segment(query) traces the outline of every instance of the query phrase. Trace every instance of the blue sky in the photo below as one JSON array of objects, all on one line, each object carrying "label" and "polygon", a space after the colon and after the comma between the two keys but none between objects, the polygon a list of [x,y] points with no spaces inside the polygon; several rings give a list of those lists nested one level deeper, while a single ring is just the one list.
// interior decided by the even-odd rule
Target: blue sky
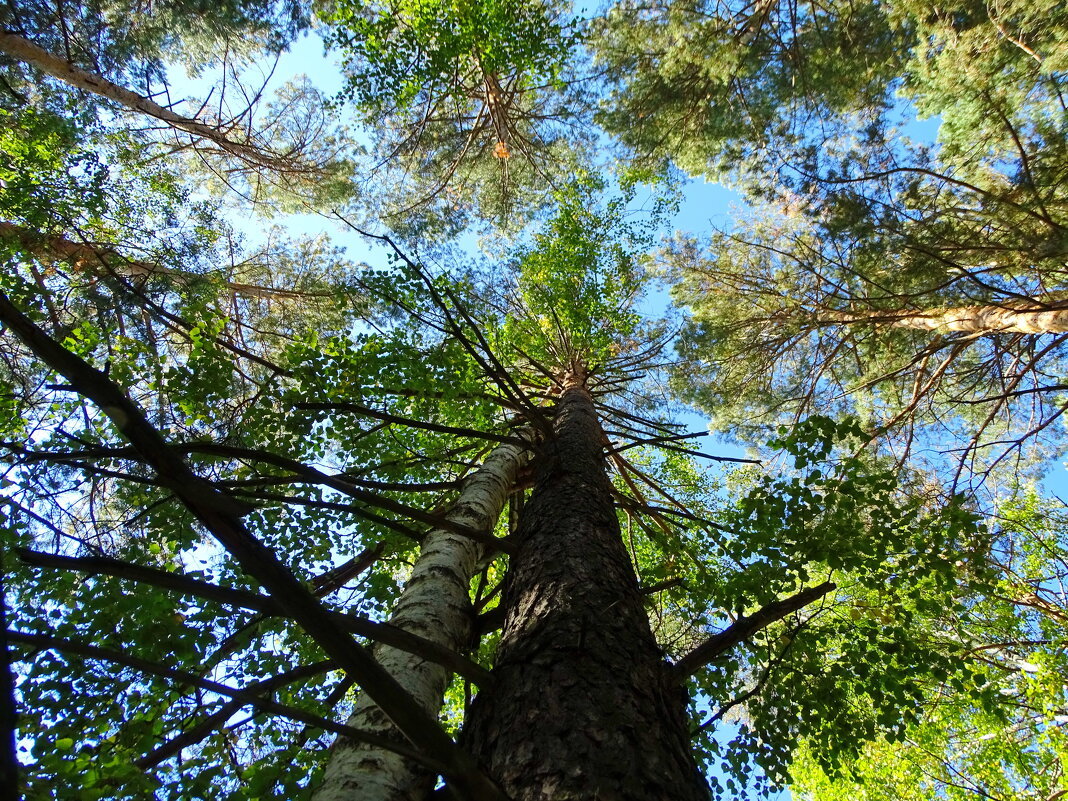
[{"label": "blue sky", "polygon": [[[684,189],[680,209],[672,224],[673,229],[701,234],[713,228],[729,227],[734,211],[742,207],[743,201],[739,194],[720,185],[697,179],[689,182]],[[271,81],[273,88],[296,74],[305,73],[328,95],[336,93],[341,87],[340,69],[324,56],[321,43],[315,38],[305,37],[279,59]],[[381,249],[368,247],[359,237],[324,218],[311,215],[300,215],[273,221],[295,234],[314,234],[326,232],[348,248],[350,258],[359,261],[365,259],[373,263],[381,261]],[[901,129],[913,139],[933,141],[937,133],[938,119],[922,121],[916,119]],[[1052,466],[1043,488],[1050,493],[1068,496],[1068,473],[1060,463]],[[702,441],[701,450],[718,455],[736,457],[747,455],[743,448],[714,439]],[[179,94],[186,93],[193,97],[202,96],[198,89],[206,84],[179,78],[174,82]],[[692,432],[706,429],[707,421],[701,414],[693,413],[682,418]],[[658,290],[649,301],[650,312],[667,307],[668,298],[665,290]],[[249,219],[247,229],[250,236],[263,227],[261,222]],[[787,791],[777,797],[785,800],[790,797]]]},{"label": "blue sky", "polygon": [[[702,234],[715,227],[729,227],[733,214],[745,204],[739,194],[721,185],[694,178],[685,185],[679,212],[671,224],[672,229]],[[264,76],[270,73],[268,89],[273,90],[296,75],[305,74],[328,96],[337,93],[342,86],[341,69],[333,58],[325,55],[322,42],[316,37],[305,35],[273,65],[258,67]],[[294,234],[328,233],[337,243],[346,247],[349,257],[356,261],[379,262],[382,250],[372,247],[350,231],[341,228],[334,222],[315,215],[296,215],[272,221]],[[938,118],[919,120],[903,100],[899,109],[902,120],[901,132],[918,141],[935,142],[939,123]],[[187,95],[191,98],[201,98],[212,84],[212,75],[194,81],[174,70],[171,75],[173,97]],[[1043,486],[1049,492],[1068,497],[1068,474],[1063,463],[1052,464]],[[650,296],[647,307],[652,314],[664,309],[670,301],[666,291],[658,290]],[[724,455],[741,456],[741,449],[718,441],[715,451]],[[702,430],[707,423],[701,415],[691,414],[685,420],[692,430]],[[249,219],[244,228],[252,238],[264,228],[264,221]],[[471,247],[476,239],[470,236],[461,244],[465,247]],[[255,68],[248,77],[248,84],[254,85]]]}]

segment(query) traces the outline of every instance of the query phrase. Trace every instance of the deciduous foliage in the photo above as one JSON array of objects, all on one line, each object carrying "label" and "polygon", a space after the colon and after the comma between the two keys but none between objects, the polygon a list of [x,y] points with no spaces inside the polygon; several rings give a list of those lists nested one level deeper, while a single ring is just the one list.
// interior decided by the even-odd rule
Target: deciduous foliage
[{"label": "deciduous foliage", "polygon": [[955,800],[979,796],[1014,799],[1046,798],[1057,795],[1064,783],[1065,740],[1058,716],[1062,711],[1065,668],[1063,661],[1064,623],[1063,598],[1054,590],[1064,570],[1063,504],[1041,500],[1033,491],[1000,508],[998,538],[991,555],[1001,574],[996,588],[970,601],[967,619],[951,625],[979,679],[997,691],[981,703],[950,693],[920,711],[918,722],[899,743],[871,743],[847,772],[830,778],[812,764],[810,756],[795,767],[796,789],[805,797],[834,799],[862,791],[868,798],[928,798],[935,794]]},{"label": "deciduous foliage", "polygon": [[[757,791],[803,778],[812,788],[879,754],[906,754],[917,737],[940,755],[910,763],[971,771],[977,787],[1001,787],[947,750],[963,728],[982,724],[1022,776],[1057,756],[1062,605],[1048,580],[1062,550],[1027,504],[986,523],[973,502],[906,481],[865,443],[871,419],[812,417],[771,442],[793,466],[712,474],[662,392],[673,328],[641,310],[664,200],[646,225],[632,215],[636,191],[587,174],[563,183],[543,117],[575,113],[567,62],[578,39],[541,5],[409,3],[394,7],[339,3],[331,9],[332,39],[349,59],[351,100],[421,190],[409,204],[461,204],[492,187],[477,175],[526,157],[530,176],[499,174],[536,194],[551,188],[552,208],[491,270],[413,259],[387,235],[365,236],[390,262],[385,268],[356,267],[329,243],[268,235],[244,249],[218,202],[192,186],[167,138],[180,134],[219,175],[281,181],[296,155],[240,118],[175,113],[151,93],[164,61],[243,32],[275,49],[305,24],[299,7],[227,6],[218,23],[163,24],[179,4],[146,21],[125,7],[29,7],[7,28],[1,152],[0,443],[5,456],[1,502],[6,642],[20,730],[5,754],[30,798],[430,798],[436,780],[458,799],[693,798]],[[992,40],[976,8],[926,17],[910,8],[808,9],[765,5],[755,9],[621,8],[602,27],[621,102],[642,111],[670,88],[662,121],[636,122],[631,140],[650,164],[670,155],[692,169],[727,152],[741,175],[771,175],[775,151],[797,156],[790,248],[722,246],[709,273],[739,281],[715,312],[744,332],[757,302],[784,328],[810,307],[846,331],[873,324],[873,314],[930,319],[935,307],[1056,302],[1059,190],[1058,127],[1049,110],[1059,80],[1029,66],[1049,49],[1026,11],[989,10],[988,23],[1020,29]],[[887,87],[904,71],[917,98],[938,95],[921,65],[961,45],[978,50],[971,88],[1002,74],[1039,88],[983,99],[984,151],[947,148],[920,166],[882,127]],[[736,63],[762,113],[756,139],[719,120],[690,130],[678,116],[716,69],[691,69],[702,46],[709,63]],[[813,130],[783,115],[802,81],[804,110],[839,134],[861,117],[878,123],[858,143],[811,151]],[[864,32],[879,34],[862,71],[834,55]],[[760,355],[764,359],[820,357],[819,371],[854,370],[814,346]],[[405,224],[401,234],[451,227],[457,215]],[[725,374],[735,405],[753,404],[751,388]],[[1007,160],[1019,157],[1030,177],[1005,184]],[[290,97],[313,116],[324,112],[310,92]],[[649,34],[655,47],[637,54],[633,37]],[[880,279],[879,258],[902,268]],[[58,79],[30,85],[36,69]],[[165,137],[140,130],[166,122]]]}]

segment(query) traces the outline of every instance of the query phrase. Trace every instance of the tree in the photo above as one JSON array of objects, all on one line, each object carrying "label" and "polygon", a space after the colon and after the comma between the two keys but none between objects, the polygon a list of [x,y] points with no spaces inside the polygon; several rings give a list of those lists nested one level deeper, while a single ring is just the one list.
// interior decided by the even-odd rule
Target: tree
[{"label": "tree", "polygon": [[[244,260],[212,202],[202,203],[157,150],[140,160],[131,131],[92,108],[72,116],[64,89],[48,84],[39,98],[10,110],[5,153],[2,391],[4,594],[11,602],[4,652],[13,664],[23,771],[29,797],[305,797],[321,784],[329,736],[341,735],[321,795],[353,782],[364,757],[393,765],[393,797],[428,797],[439,776],[446,794],[473,799],[568,797],[706,797],[700,767],[724,759],[728,793],[761,769],[772,784],[787,781],[795,743],[803,738],[827,771],[852,759],[866,740],[904,735],[919,704],[953,681],[979,703],[997,700],[969,662],[944,666],[971,648],[946,621],[947,609],[967,620],[971,598],[989,588],[990,537],[964,499],[942,505],[900,488],[895,475],[858,448],[857,422],[815,418],[777,440],[795,465],[784,475],[734,476],[717,496],[658,392],[672,329],[639,313],[653,231],[628,217],[629,196],[588,180],[558,190],[553,213],[492,272],[432,266],[408,257],[385,235],[377,238],[394,260],[388,269],[355,268],[326,247],[267,248]],[[501,460],[491,501],[473,517],[470,496]],[[726,744],[714,737],[717,723],[744,708],[746,721]],[[449,585],[452,602],[414,611],[420,596]],[[418,692],[413,660],[434,665]],[[120,69],[126,56],[106,46],[101,52]],[[347,697],[354,686],[363,694],[351,718]],[[497,520],[506,493],[511,520]]]},{"label": "tree", "polygon": [[675,298],[693,309],[693,317],[681,341],[688,368],[678,374],[680,390],[714,414],[719,423],[745,433],[831,409],[862,415],[875,440],[903,465],[917,450],[948,451],[942,464],[971,466],[957,475],[965,483],[1016,453],[1021,466],[1051,452],[1060,438],[1054,425],[1063,412],[1058,373],[1063,346],[1057,285],[1060,257],[1049,257],[1025,272],[932,263],[929,250],[908,241],[898,250],[891,230],[865,241],[809,224],[808,215],[778,216],[770,212],[727,234],[716,235],[707,247],[681,239],[671,246],[665,257],[679,277]]},{"label": "tree", "polygon": [[[389,624],[417,634],[425,640],[438,643],[448,652],[462,652],[474,636],[469,594],[471,581],[486,561],[486,546],[450,529],[434,529],[424,537],[411,575],[393,608]],[[435,777],[424,765],[411,762],[393,751],[366,743],[340,741],[334,746],[321,787],[316,790],[316,799],[343,798],[357,794],[368,799],[425,795],[432,789]],[[479,531],[488,539],[507,501],[529,452],[521,439],[515,443],[500,443],[467,482],[447,515],[448,522]],[[445,692],[451,676],[445,665],[429,661],[418,654],[382,645],[375,649],[375,657],[419,700],[428,714],[437,715],[443,704]],[[382,710],[362,695],[347,724],[353,728],[397,736],[396,730]],[[490,678],[483,672],[474,678],[480,683]]]},{"label": "tree", "polygon": [[592,101],[582,72],[581,25],[566,5],[493,1],[383,4],[361,0],[342,0],[330,8],[328,40],[342,55],[347,81],[341,96],[364,119],[370,131],[374,161],[364,180],[379,183],[383,174],[398,185],[392,192],[378,192],[381,216],[395,230],[410,230],[425,236],[442,227],[457,230],[474,222],[492,220],[497,230],[520,229],[532,214],[550,204],[553,190],[561,188],[585,161],[591,137],[587,122]]},{"label": "tree", "polygon": [[[886,476],[865,484],[856,471],[831,483],[852,514],[804,500],[803,483],[760,491],[736,523],[752,530],[736,542],[697,541],[688,555],[682,538],[712,526],[692,505],[672,527],[633,482],[675,499],[647,470],[625,464],[615,444],[613,461],[630,482],[614,489],[604,475],[596,416],[630,427],[632,442],[668,445],[685,441],[658,422],[593,397],[612,396],[657,352],[659,335],[632,312],[644,239],[628,239],[617,215],[595,215],[589,196],[579,193],[565,199],[546,234],[519,256],[520,277],[511,300],[458,296],[459,289],[406,263],[406,273],[364,277],[364,292],[389,298],[406,316],[375,333],[293,341],[266,373],[243,366],[247,353],[224,349],[210,322],[194,329],[188,359],[197,358],[194,386],[171,385],[159,400],[176,410],[166,439],[114,377],[146,399],[158,394],[129,345],[109,347],[111,369],[100,372],[45,331],[38,294],[21,290],[38,323],[5,300],[4,322],[25,344],[12,375],[28,375],[37,359],[64,377],[39,400],[16,390],[12,424],[26,425],[61,411],[47,395],[76,390],[107,416],[78,403],[79,415],[46,426],[57,433],[28,447],[9,437],[15,460],[12,535],[21,542],[15,645],[35,649],[22,660],[20,691],[36,709],[51,709],[50,681],[71,669],[47,653],[86,660],[73,670],[93,698],[126,697],[131,713],[121,722],[93,704],[97,734],[76,749],[85,719],[43,717],[60,746],[47,755],[35,742],[38,776],[84,775],[89,754],[101,766],[88,788],[111,795],[224,793],[303,792],[312,774],[306,736],[269,721],[236,735],[218,731],[244,705],[388,749],[427,766],[463,797],[494,797],[536,797],[552,786],[587,794],[593,786],[646,798],[664,779],[629,772],[647,762],[652,738],[678,784],[659,793],[703,797],[687,738],[684,684],[695,673],[713,698],[729,697],[732,683],[802,677],[806,671],[779,648],[769,665],[737,656],[723,686],[706,665],[775,627],[791,632],[789,651],[812,661],[843,624],[840,615],[799,616],[799,610],[837,590],[836,583],[808,584],[808,576],[842,569],[856,575],[837,596],[842,604],[901,569],[923,575],[975,541],[968,517],[925,520],[920,505],[896,515],[875,535],[870,510],[888,505]],[[353,558],[364,570],[385,553],[404,553],[415,523],[444,528],[508,555],[502,640],[482,653],[482,668],[426,638],[322,605],[307,588],[336,589],[339,570],[314,570],[335,546],[310,540],[310,531],[349,538],[336,515],[363,521]],[[466,470],[472,445],[514,436],[501,429],[501,410],[545,431],[537,484],[512,538],[498,539],[404,501],[414,492],[447,489],[440,470],[451,461]],[[481,684],[458,750],[421,706],[350,639],[353,631],[442,664]],[[669,615],[693,633],[676,643],[677,667],[664,663],[648,625],[633,559],[641,572],[684,558],[693,562],[692,608]],[[602,699],[585,707],[589,728],[565,725],[580,741],[564,754],[553,731],[513,730],[514,746],[503,745],[499,716],[542,714],[546,680],[508,678],[533,669],[587,677],[593,689],[563,681],[557,708],[577,706],[570,693]],[[375,732],[329,722],[329,706],[354,679],[412,745]],[[793,707],[779,702],[736,745],[740,754],[758,737],[774,745],[760,757],[780,777],[797,723]],[[942,647],[909,647],[893,676],[895,690],[871,706],[887,722],[883,707],[934,669]],[[88,599],[115,591],[116,579],[169,588],[197,601],[176,606],[168,595],[136,593],[134,608],[116,600],[103,607]],[[835,523],[822,544],[803,536],[780,541],[779,514],[763,507],[792,496],[798,504],[789,517],[804,527]],[[218,409],[204,385],[234,371],[259,376],[231,409]],[[48,490],[85,474],[93,485],[88,515],[50,503]],[[207,531],[231,554],[206,575],[189,574],[183,566]],[[646,543],[626,552],[611,499],[649,520]],[[875,650],[829,656],[842,672],[865,675],[883,637],[899,643],[905,631],[873,632]],[[98,555],[78,556],[30,547],[42,530],[95,547]],[[699,630],[723,605],[747,613],[703,645]],[[584,384],[551,366],[570,354],[572,365],[599,364]],[[212,694],[206,698],[153,690],[156,676]],[[140,671],[121,692],[100,662]],[[823,732],[843,742],[857,720],[841,713]],[[127,631],[134,620],[156,633],[168,656]],[[114,577],[57,584],[57,569]],[[540,754],[538,771],[522,770],[514,755],[529,748]],[[540,406],[563,384],[567,413]],[[82,332],[82,352],[90,356],[107,338]],[[219,603],[251,609],[254,617],[235,621]],[[316,672],[341,667],[346,679],[308,680]],[[901,591],[928,597],[935,587],[921,581]],[[315,463],[342,458],[346,466],[334,474]],[[386,569],[360,595],[393,580]],[[279,774],[279,748],[296,767]],[[903,566],[888,558],[887,549],[911,555]],[[603,614],[623,596],[630,610]],[[545,610],[548,619],[524,612],[526,603]],[[715,578],[721,559],[738,568]],[[362,425],[340,424],[338,415],[355,415]],[[117,522],[127,533],[106,545]],[[53,623],[25,618],[41,609]],[[176,775],[165,766],[174,758],[184,765]],[[389,536],[377,549],[364,538]],[[228,771],[236,759],[241,785]],[[252,590],[251,577],[271,595]]]},{"label": "tree", "polygon": [[[936,9],[909,3],[814,6],[797,3],[744,5],[675,3],[662,6],[623,5],[604,22],[601,55],[613,77],[615,95],[603,118],[642,163],[671,159],[693,173],[735,181],[755,206],[748,216],[704,245],[680,237],[668,254],[678,280],[677,299],[695,312],[683,340],[678,390],[714,416],[716,424],[747,439],[817,412],[860,415],[870,445],[909,471],[927,462],[916,483],[973,491],[985,480],[991,514],[1028,468],[1040,471],[1062,449],[1061,339],[1054,313],[1038,325],[1017,312],[1057,312],[1064,287],[1064,73],[1048,70],[1062,59],[1065,17],[1051,5],[953,3]],[[952,695],[927,711],[906,746],[871,746],[849,780],[808,773],[803,784],[816,797],[893,791],[1022,795],[1057,772],[1057,744],[1048,750],[1034,727],[1054,725],[1049,711],[1035,719],[1003,709],[993,713]],[[937,142],[910,143],[893,125],[913,113],[939,117]],[[964,731],[989,734],[990,748],[973,747],[974,758],[954,751]],[[998,632],[968,655],[977,669],[987,670],[978,655],[1014,639]],[[1022,543],[1009,527],[999,540],[1009,552]],[[1003,757],[1004,774],[991,769]]]},{"label": "tree", "polygon": [[[1047,69],[1063,33],[1063,17],[1054,9],[955,5],[933,12],[907,3],[842,7],[771,3],[738,9],[720,4],[674,4],[649,11],[623,4],[603,22],[599,50],[614,79],[616,104],[604,117],[640,162],[672,159],[693,173],[736,180],[756,207],[729,232],[713,236],[707,251],[684,243],[671,255],[680,287],[676,298],[695,312],[684,344],[688,365],[679,374],[679,387],[724,425],[742,432],[801,418],[810,410],[856,412],[903,464],[917,450],[951,450],[962,466],[950,483],[952,489],[1015,455],[1018,466],[1048,456],[1063,405],[1056,376],[1060,345],[1055,327],[999,323],[985,328],[965,321],[966,309],[1055,309],[1063,289],[1063,81]],[[937,143],[912,143],[893,126],[907,107],[892,91],[923,115],[941,114]],[[867,44],[859,61],[839,56],[862,36]],[[928,323],[944,313],[960,319],[942,326]],[[641,51],[632,45],[637,36],[653,42]]]},{"label": "tree", "polygon": [[156,4],[150,9],[120,0],[116,2],[93,2],[81,4],[75,8],[42,2],[4,8],[4,30],[33,39],[46,49],[66,53],[80,66],[113,76],[130,74],[138,84],[149,73],[159,70],[165,59],[175,59],[200,68],[223,58],[226,50],[254,55],[264,50],[276,54],[311,24],[310,8],[294,0],[225,0],[212,6],[213,15],[201,3],[176,0]]},{"label": "tree", "polygon": [[548,449],[518,530],[502,601],[507,611],[489,688],[479,694],[464,731],[466,740],[511,798],[580,797],[609,793],[631,798],[704,798],[708,793],[691,757],[679,691],[649,629],[637,580],[623,543],[602,462],[603,436],[589,389],[586,364],[578,360],[563,378]]}]

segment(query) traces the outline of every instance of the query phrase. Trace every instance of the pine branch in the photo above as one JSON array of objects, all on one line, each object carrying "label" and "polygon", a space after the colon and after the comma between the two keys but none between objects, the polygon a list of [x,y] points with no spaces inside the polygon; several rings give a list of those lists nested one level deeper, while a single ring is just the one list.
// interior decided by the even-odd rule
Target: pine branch
[{"label": "pine branch", "polygon": [[[294,483],[299,482],[324,484],[366,503],[373,496],[381,501],[372,505],[389,506],[389,510],[431,525],[439,525],[438,519],[419,509],[350,486],[350,477],[328,476],[299,462],[267,452],[209,443],[179,443],[168,446],[178,452],[197,452],[223,454],[238,458],[253,459],[293,469],[297,475],[269,478],[274,482]],[[161,486],[157,479],[102,468],[80,458],[103,459],[139,459],[139,453],[133,448],[100,447],[68,452],[27,451],[21,443],[4,442],[0,444],[22,455],[21,462],[32,463],[48,461],[65,463],[91,474],[152,486]],[[217,481],[214,486],[230,488],[226,495],[235,499],[239,496],[254,501],[270,501],[347,512],[395,531],[417,542],[422,541],[423,533],[390,518],[371,512],[360,506],[264,492],[245,488],[248,482],[236,487],[233,482]],[[394,489],[410,486],[439,489],[447,483],[439,482],[433,485],[415,485],[389,484]],[[475,538],[489,536],[464,529],[456,532]],[[494,539],[494,547],[500,550],[508,549],[503,541]],[[355,479],[360,483],[385,484],[385,482],[368,482],[362,479]],[[454,486],[458,482],[448,482],[447,486]],[[439,524],[447,528],[454,523]],[[324,478],[340,482],[332,484]]]},{"label": "pine branch", "polygon": [[426,533],[413,528],[388,517],[371,512],[365,508],[356,504],[327,501],[256,491],[234,490],[234,493],[255,500],[297,505],[311,508],[324,509],[348,513],[377,524],[396,532],[416,542],[422,542]]},{"label": "pine branch", "polygon": [[662,431],[666,434],[678,433],[674,430],[686,427],[681,424],[676,424],[662,423],[643,418],[630,413],[602,402],[598,402],[597,407],[598,411],[608,417],[615,418],[618,424],[618,420],[628,420],[649,429]]},{"label": "pine branch", "polygon": [[[306,481],[327,486],[359,501],[432,526],[446,529],[470,538],[496,550],[508,552],[508,546],[503,540],[448,520],[444,517],[394,500],[383,495],[353,486],[353,482],[381,486],[396,490],[433,490],[458,487],[460,482],[438,482],[422,485],[410,485],[368,481],[357,477],[354,481],[343,475],[329,475],[301,462],[266,451],[216,443],[187,442],[167,445],[170,450],[177,452],[210,454],[262,462],[287,469]],[[93,448],[75,452],[28,452],[20,443],[0,443],[23,454],[27,463],[51,460],[69,462],[88,471],[145,484],[157,484],[154,480],[146,477],[104,470],[91,464],[74,461],[76,457],[107,458],[142,458],[137,448]],[[418,541],[423,537],[406,526],[354,506],[305,501],[298,498],[251,492],[245,492],[252,497],[291,503],[302,503],[344,510],[386,526]],[[526,446],[525,440],[512,438],[498,438],[507,443]]]},{"label": "pine branch", "polygon": [[618,454],[630,449],[644,445],[655,445],[666,442],[670,443],[695,438],[710,436],[710,432],[704,431],[681,434],[671,434],[662,436],[638,439],[607,451],[605,455],[610,456]]}]

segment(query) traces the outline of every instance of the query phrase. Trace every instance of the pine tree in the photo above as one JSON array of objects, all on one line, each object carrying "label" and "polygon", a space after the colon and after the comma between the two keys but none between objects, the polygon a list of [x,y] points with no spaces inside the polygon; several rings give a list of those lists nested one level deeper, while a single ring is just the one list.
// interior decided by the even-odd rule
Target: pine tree
[{"label": "pine tree", "polygon": [[[4,779],[23,782],[29,798],[243,798],[370,795],[370,784],[390,785],[381,798],[427,798],[439,792],[461,798],[691,798],[787,783],[799,739],[829,772],[855,758],[866,741],[902,738],[928,700],[948,691],[996,708],[1003,688],[967,659],[977,597],[990,590],[990,533],[961,498],[942,506],[900,488],[895,476],[860,450],[857,422],[816,416],[776,441],[794,462],[793,472],[710,477],[658,393],[673,329],[638,312],[652,239],[603,181],[555,182],[552,214],[488,271],[434,266],[375,236],[394,263],[381,271],[351,266],[330,248],[308,242],[243,254],[212,201],[195,192],[161,140],[137,130],[145,114],[211,146],[222,174],[285,172],[284,154],[194,115],[183,116],[124,86],[152,85],[162,58],[186,52],[198,35],[254,30],[274,48],[304,24],[295,4],[223,4],[228,28],[147,26],[125,4],[79,8],[65,31],[49,24],[64,9],[35,6],[6,31],[2,147],[0,440],[5,452],[2,530],[7,661],[20,737],[6,739]],[[516,86],[564,52],[556,40],[517,55]],[[525,7],[519,49],[538,44],[542,7]],[[480,65],[480,103],[492,108],[502,69]],[[521,103],[512,119],[489,107],[495,132],[538,117]],[[30,79],[47,62],[82,86]],[[473,514],[471,493],[496,472],[483,509]],[[431,92],[437,71],[401,91]],[[460,36],[459,64],[471,67],[471,41]],[[741,712],[738,729],[717,734],[719,723]],[[131,30],[104,22],[126,10]],[[452,6],[465,26],[480,18]],[[169,19],[184,5],[160,4]],[[703,772],[722,763],[726,779]]]}]

